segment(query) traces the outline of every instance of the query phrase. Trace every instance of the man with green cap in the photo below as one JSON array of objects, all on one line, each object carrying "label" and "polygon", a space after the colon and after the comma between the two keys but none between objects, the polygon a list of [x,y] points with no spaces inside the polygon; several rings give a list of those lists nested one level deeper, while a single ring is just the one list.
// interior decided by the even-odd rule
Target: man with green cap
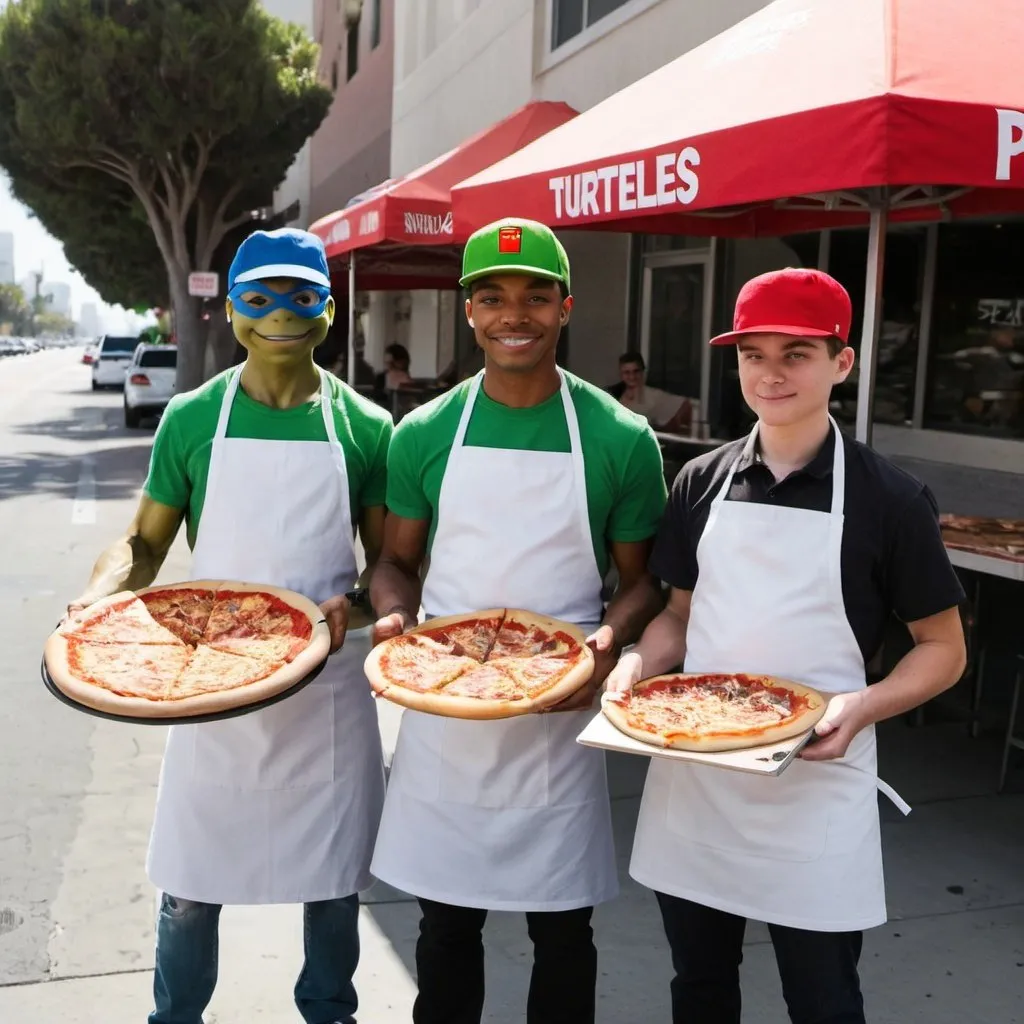
[{"label": "man with green cap", "polygon": [[[578,624],[589,633],[598,668],[590,685],[551,714],[472,722],[405,710],[372,866],[375,876],[419,897],[422,915],[416,953],[419,993],[412,1015],[416,1024],[479,1024],[484,1002],[483,926],[488,910],[525,910],[535,958],[526,1015],[528,1024],[588,1024],[594,1019],[596,956],[590,924],[594,904],[613,898],[618,890],[603,753],[575,743],[616,651],[632,641],[655,612],[646,563],[666,495],[660,451],[649,426],[602,391],[556,366],[556,344],[573,308],[568,258],[553,232],[537,222],[508,218],[478,230],[466,243],[461,284],[467,288],[466,314],[485,359],[484,371],[407,416],[395,431],[388,462],[388,510],[383,551],[371,585],[378,641],[412,627],[421,604],[428,618],[496,607],[522,608]],[[619,591],[605,610],[602,599],[603,580],[612,562],[618,571]]]}]

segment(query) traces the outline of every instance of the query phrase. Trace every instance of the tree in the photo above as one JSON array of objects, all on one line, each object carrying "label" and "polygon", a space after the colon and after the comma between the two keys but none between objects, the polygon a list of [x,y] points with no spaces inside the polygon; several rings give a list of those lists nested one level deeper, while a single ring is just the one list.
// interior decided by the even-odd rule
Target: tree
[{"label": "tree", "polygon": [[[299,28],[269,16],[255,0],[20,0],[0,13],[0,163],[10,172],[17,195],[34,198],[54,233],[75,250],[69,256],[88,278],[88,267],[103,259],[103,246],[123,242],[136,203],[144,215],[164,267],[179,349],[178,388],[191,388],[202,381],[207,334],[200,301],[187,295],[188,273],[211,268],[219,245],[233,229],[253,222],[255,212],[266,206],[302,144],[318,128],[331,102],[331,92],[317,80],[317,47]],[[95,195],[96,173],[109,180],[109,203],[83,213],[75,195]],[[60,222],[69,209],[74,226]]]},{"label": "tree", "polygon": [[35,333],[63,335],[70,334],[74,328],[74,322],[68,317],[59,313],[47,311],[39,314],[35,317]]},{"label": "tree", "polygon": [[20,335],[26,334],[32,318],[32,310],[22,288],[15,284],[0,284],[0,331]]}]

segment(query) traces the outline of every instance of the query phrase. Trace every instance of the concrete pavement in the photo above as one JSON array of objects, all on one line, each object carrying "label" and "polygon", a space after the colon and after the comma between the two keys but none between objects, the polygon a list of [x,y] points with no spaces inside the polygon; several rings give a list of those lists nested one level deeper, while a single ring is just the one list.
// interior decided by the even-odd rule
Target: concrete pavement
[{"label": "concrete pavement", "polygon": [[[0,362],[0,648],[5,653],[0,692],[0,1024],[142,1024],[150,1007],[154,894],[144,876],[143,863],[164,729],[111,724],[88,718],[58,704],[37,681],[40,648],[67,598],[80,588],[97,553],[126,524],[144,475],[150,433],[125,431],[120,424],[120,395],[89,393],[88,371],[69,350]],[[907,820],[883,806],[891,921],[867,936],[862,970],[870,1020],[878,1024],[1019,1024],[1024,1015],[1024,770],[1018,768],[1011,783],[1017,795],[992,795],[999,753],[996,737],[969,738],[963,725],[936,721],[915,730],[895,721],[881,729],[882,773],[916,808]],[[624,893],[595,914],[600,952],[599,1021],[667,1021],[669,965],[653,898],[624,874],[646,762],[615,755],[609,767]],[[227,908],[222,926],[221,981],[206,1024],[299,1024],[289,995],[301,960],[301,913],[297,907]],[[364,952],[357,979],[363,1024],[408,1021],[414,991],[412,960],[418,914],[408,897],[380,885],[365,895],[361,922]],[[531,957],[524,922],[517,915],[492,915],[487,927],[488,981],[487,1022],[504,1024],[522,1020]],[[766,931],[756,924],[748,929],[744,966],[745,1024],[775,1024],[786,1019]],[[179,543],[160,578],[187,577],[187,553]],[[379,707],[385,744],[392,748],[399,712],[383,702]]]}]

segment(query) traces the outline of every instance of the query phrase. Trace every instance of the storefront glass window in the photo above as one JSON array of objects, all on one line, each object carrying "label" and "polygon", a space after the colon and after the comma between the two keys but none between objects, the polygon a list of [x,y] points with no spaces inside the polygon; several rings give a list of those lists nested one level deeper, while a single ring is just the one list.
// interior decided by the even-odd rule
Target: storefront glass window
[{"label": "storefront glass window", "polygon": [[701,359],[707,340],[704,336],[703,319],[705,276],[704,262],[650,268],[649,276],[650,298],[650,313],[648,341],[647,380],[651,385],[680,396],[699,398],[701,391]]},{"label": "storefront glass window", "polygon": [[709,237],[676,235],[646,234],[639,237],[643,238],[643,253],[650,253],[691,250],[710,250],[713,240]]},{"label": "storefront glass window", "polygon": [[[926,236],[926,228],[905,228],[892,224],[887,233],[882,295],[882,321],[879,339],[874,402],[874,422],[910,426],[913,414]],[[850,340],[859,354],[865,294],[868,237],[866,229],[832,231],[829,250],[829,273],[842,283],[849,293],[853,304],[853,323]],[[855,423],[859,364],[847,380],[833,391],[832,413],[840,423],[851,427]]]},{"label": "storefront glass window", "polygon": [[1024,438],[1024,222],[1007,223],[944,225],[940,228],[933,322],[926,390],[924,427],[1000,437]]}]

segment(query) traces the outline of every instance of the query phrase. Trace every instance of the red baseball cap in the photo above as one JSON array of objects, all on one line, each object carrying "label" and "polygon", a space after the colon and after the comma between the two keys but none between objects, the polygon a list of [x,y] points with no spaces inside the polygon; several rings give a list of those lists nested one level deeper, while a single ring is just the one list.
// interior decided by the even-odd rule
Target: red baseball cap
[{"label": "red baseball cap", "polygon": [[736,300],[733,330],[710,339],[712,345],[734,344],[744,335],[757,333],[826,338],[835,337],[847,344],[852,320],[852,304],[846,289],[828,274],[814,269],[788,268],[766,273],[752,279],[743,286]]}]

